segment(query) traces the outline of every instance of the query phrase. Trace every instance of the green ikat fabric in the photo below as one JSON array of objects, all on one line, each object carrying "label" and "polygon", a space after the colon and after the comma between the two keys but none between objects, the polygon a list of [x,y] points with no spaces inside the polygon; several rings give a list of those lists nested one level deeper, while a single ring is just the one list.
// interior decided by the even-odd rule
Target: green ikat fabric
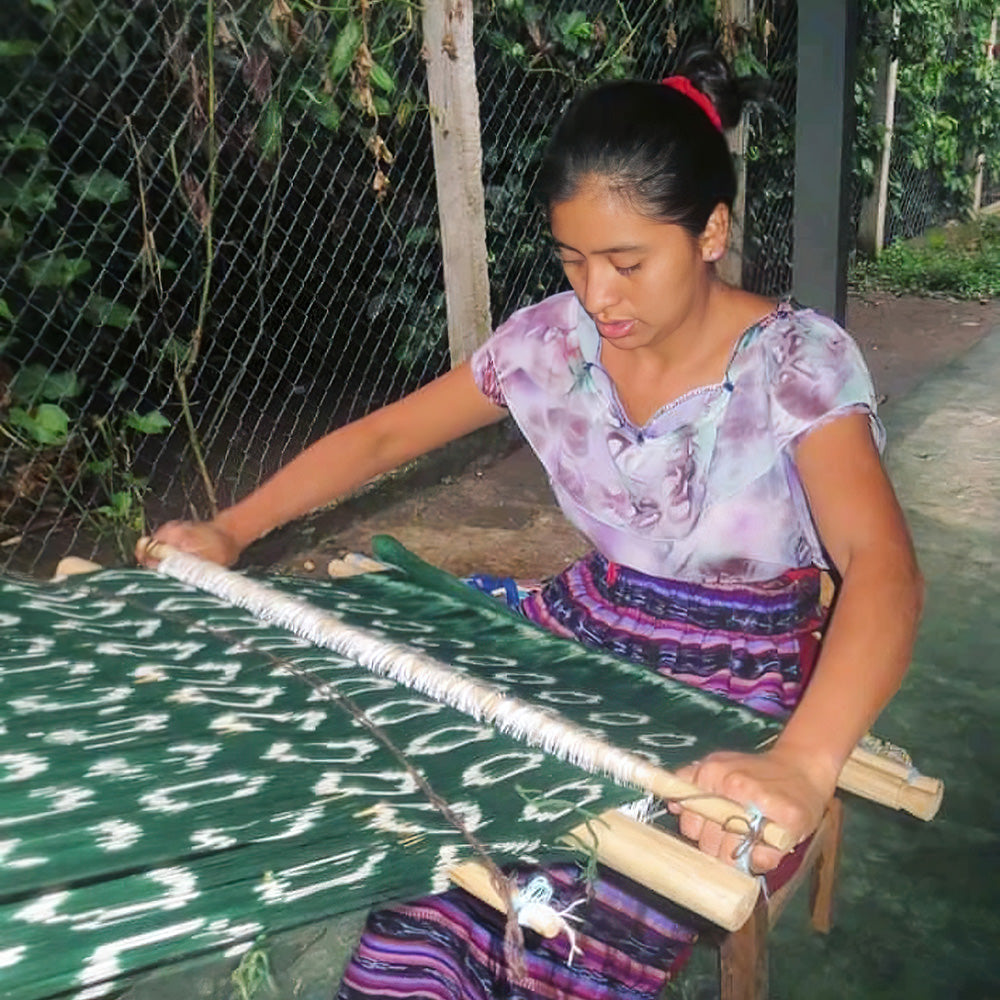
[{"label": "green ikat fabric", "polygon": [[[7,1000],[106,997],[152,966],[242,947],[264,933],[445,887],[445,867],[471,853],[462,837],[422,791],[400,753],[500,861],[561,856],[556,841],[584,816],[635,799],[636,794],[536,750],[179,583],[145,570],[104,571],[55,584],[0,579],[0,996]],[[768,736],[775,724],[548,634],[502,613],[391,571],[329,582],[268,581],[379,635],[417,647],[459,670],[482,676],[510,693],[556,709],[613,742],[673,767],[717,747],[750,748]],[[355,718],[360,710],[396,750]]]}]

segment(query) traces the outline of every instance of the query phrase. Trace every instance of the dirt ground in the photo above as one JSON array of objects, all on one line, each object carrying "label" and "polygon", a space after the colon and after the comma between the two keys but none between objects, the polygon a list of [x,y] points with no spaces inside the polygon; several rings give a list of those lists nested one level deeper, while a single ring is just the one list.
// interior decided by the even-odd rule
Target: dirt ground
[{"label": "dirt ground", "polygon": [[[542,578],[555,572],[588,549],[586,541],[565,521],[551,497],[544,472],[528,447],[516,445],[476,457],[459,473],[445,467],[439,481],[390,500],[377,490],[358,502],[312,516],[253,546],[244,561],[251,566],[310,576],[324,576],[329,559],[351,551],[368,553],[372,534],[389,533],[426,560],[458,574],[474,571],[511,575],[521,578]],[[849,299],[847,323],[871,367],[881,405],[892,406],[893,401],[919,388],[922,378],[960,356],[1000,323],[1000,300],[969,302],[913,297],[875,296]]]}]

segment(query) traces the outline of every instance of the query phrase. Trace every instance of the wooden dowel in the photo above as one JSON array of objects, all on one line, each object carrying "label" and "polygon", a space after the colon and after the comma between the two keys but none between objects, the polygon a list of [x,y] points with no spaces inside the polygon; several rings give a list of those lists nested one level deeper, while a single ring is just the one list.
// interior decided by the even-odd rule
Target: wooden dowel
[{"label": "wooden dowel", "polygon": [[[700,851],[672,835],[652,825],[639,823],[616,810],[609,810],[588,824],[582,824],[563,839],[577,848],[582,844],[594,849],[602,864],[728,930],[736,930],[744,924],[752,912],[759,893],[758,880]],[[449,876],[455,883],[503,913],[504,904],[484,865],[477,861],[466,861],[449,869]],[[543,936],[554,937],[560,929],[552,920],[527,924]]]},{"label": "wooden dowel", "polygon": [[[912,777],[905,766],[859,748],[853,752],[838,781],[838,787],[896,809],[903,809],[922,819],[930,819],[937,813],[943,794],[943,785],[939,780],[924,776]],[[641,788],[666,801],[682,801],[685,807],[738,833],[750,829],[751,819],[742,806],[724,798],[706,794],[701,789],[666,770],[650,764],[643,758],[633,755],[635,782]],[[514,701],[487,683],[470,679],[477,687],[475,698],[479,715],[486,723],[494,720],[499,707]],[[765,821],[759,837],[763,842],[782,851],[788,851],[796,845],[790,833],[771,821]],[[174,554],[196,559],[163,543],[142,539],[139,548],[154,560],[164,560]],[[559,721],[552,712],[539,714],[537,727],[571,727],[571,723]],[[532,732],[534,745],[546,735],[540,732]],[[627,754],[606,744],[607,753]],[[581,732],[580,739],[592,739],[586,732]],[[219,566],[203,563],[225,573]],[[256,584],[261,592],[267,592],[267,588]]]},{"label": "wooden dowel", "polygon": [[839,788],[897,810],[903,810],[923,820],[930,820],[936,815],[943,797],[943,783],[935,779],[926,779],[922,784],[912,783],[878,766],[867,765],[851,757],[846,763],[838,780]]}]

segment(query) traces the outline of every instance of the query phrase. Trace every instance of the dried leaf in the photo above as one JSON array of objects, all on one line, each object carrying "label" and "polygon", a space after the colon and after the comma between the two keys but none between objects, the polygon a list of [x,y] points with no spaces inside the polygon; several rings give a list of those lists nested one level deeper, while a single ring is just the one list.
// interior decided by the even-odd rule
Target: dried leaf
[{"label": "dried leaf", "polygon": [[212,215],[204,192],[203,184],[186,171],[182,175],[182,183],[191,211],[202,229],[206,229]]},{"label": "dried leaf", "polygon": [[372,93],[370,81],[373,62],[370,51],[363,41],[357,48],[352,70],[353,80],[353,92],[364,112],[373,118],[377,118],[378,114]]},{"label": "dried leaf", "polygon": [[235,47],[235,41],[224,20],[219,19],[216,23],[214,32],[215,36],[215,45],[225,47]]},{"label": "dried leaf", "polygon": [[243,80],[250,88],[256,101],[261,104],[265,103],[270,95],[272,84],[272,74],[270,62],[265,52],[260,50],[250,50],[241,68],[241,75]]},{"label": "dried leaf", "polygon": [[372,188],[378,201],[382,201],[388,193],[390,186],[390,180],[380,166],[376,171],[372,183]]},{"label": "dried leaf", "polygon": [[296,20],[292,10],[286,0],[273,0],[269,14],[270,19],[279,33],[284,35],[289,43],[294,47],[301,40],[303,32],[302,28]]},{"label": "dried leaf", "polygon": [[394,157],[381,136],[375,132],[368,141],[368,148],[375,156],[377,161],[389,165],[393,163]]}]

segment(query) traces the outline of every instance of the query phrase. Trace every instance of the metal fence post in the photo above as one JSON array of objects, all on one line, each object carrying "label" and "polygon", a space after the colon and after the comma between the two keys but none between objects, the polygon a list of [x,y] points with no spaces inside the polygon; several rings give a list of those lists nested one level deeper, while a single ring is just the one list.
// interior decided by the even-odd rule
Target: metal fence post
[{"label": "metal fence post", "polygon": [[800,0],[798,16],[798,86],[796,127],[793,283],[797,298],[842,322],[846,309],[847,262],[850,232],[850,151],[854,122],[853,87],[857,16],[857,0]]},{"label": "metal fence post", "polygon": [[451,361],[453,368],[466,359],[490,334],[490,318],[479,105],[473,46],[473,0],[426,0],[423,15],[424,54],[427,64],[428,87],[443,261]]}]

